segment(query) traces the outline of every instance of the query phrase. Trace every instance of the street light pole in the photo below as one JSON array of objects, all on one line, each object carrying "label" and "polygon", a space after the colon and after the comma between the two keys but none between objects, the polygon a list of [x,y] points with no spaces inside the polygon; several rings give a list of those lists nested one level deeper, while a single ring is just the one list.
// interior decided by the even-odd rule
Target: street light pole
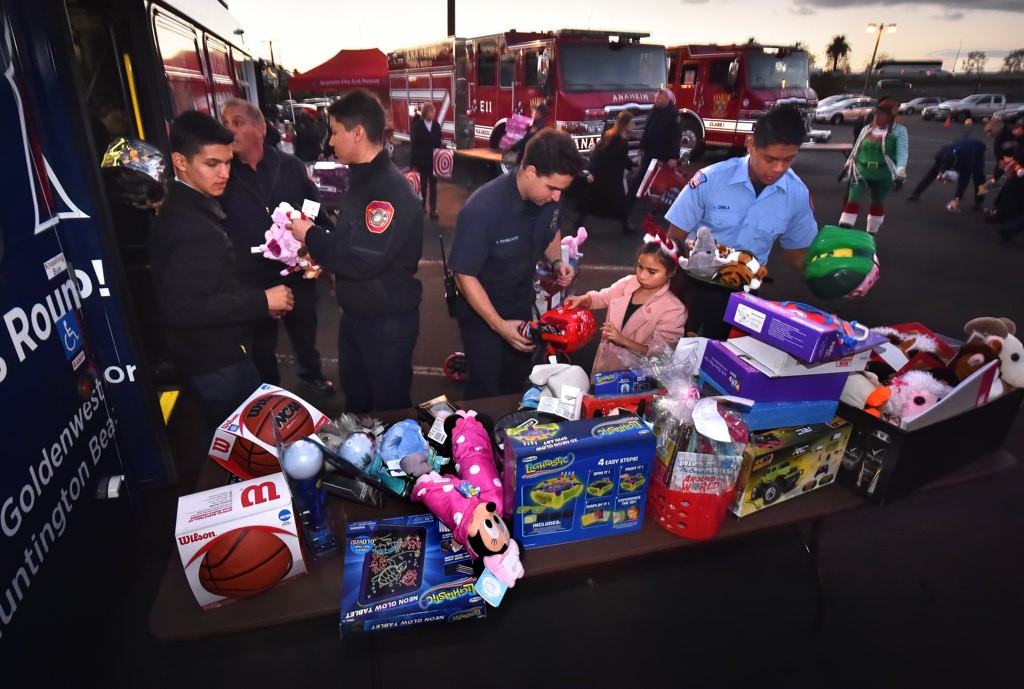
[{"label": "street light pole", "polygon": [[871,59],[867,67],[866,72],[864,86],[862,90],[862,95],[866,95],[869,81],[873,70],[882,32],[887,29],[891,32],[896,31],[896,24],[889,24],[881,23],[877,24],[867,24],[867,32],[877,31],[876,39]]}]

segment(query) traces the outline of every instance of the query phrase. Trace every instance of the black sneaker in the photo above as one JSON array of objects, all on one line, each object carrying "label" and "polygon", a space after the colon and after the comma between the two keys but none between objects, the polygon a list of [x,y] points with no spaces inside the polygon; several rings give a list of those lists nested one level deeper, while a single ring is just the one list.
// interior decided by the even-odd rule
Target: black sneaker
[{"label": "black sneaker", "polygon": [[335,391],[332,381],[323,377],[310,380],[303,380],[303,383],[317,393],[322,395],[329,396],[333,395]]}]

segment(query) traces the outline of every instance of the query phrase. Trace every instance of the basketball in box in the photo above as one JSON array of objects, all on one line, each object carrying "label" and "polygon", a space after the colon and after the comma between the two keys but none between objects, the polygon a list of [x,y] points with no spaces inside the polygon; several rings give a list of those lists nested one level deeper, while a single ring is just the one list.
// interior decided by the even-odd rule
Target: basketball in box
[{"label": "basketball in box", "polygon": [[237,476],[246,480],[282,471],[277,454],[277,438],[283,443],[313,435],[316,429],[329,422],[329,418],[312,405],[287,390],[268,384],[262,384],[216,430],[208,452],[209,457]]},{"label": "basketball in box", "polygon": [[529,423],[507,430],[504,467],[505,507],[513,513],[505,515],[507,522],[513,525],[514,536],[525,549],[600,537],[641,529],[655,446],[654,434],[638,416],[623,416],[549,423]]},{"label": "basketball in box", "polygon": [[842,418],[836,417],[830,423],[799,426],[752,433],[744,454],[732,510],[735,515],[742,517],[833,483],[839,470],[853,427]]},{"label": "basketball in box", "polygon": [[280,473],[180,497],[178,503],[175,534],[179,553],[188,581],[199,605],[206,610],[237,599],[258,595],[281,583],[306,572],[289,489],[284,474]]},{"label": "basketball in box", "polygon": [[727,303],[724,320],[765,343],[792,355],[804,363],[816,363],[834,360],[888,342],[886,338],[858,324],[847,322],[803,304],[770,301],[744,292],[732,292]]},{"label": "basketball in box", "polygon": [[853,424],[854,431],[846,451],[839,479],[867,499],[880,504],[906,495],[932,481],[1002,446],[1024,401],[1024,389],[1016,389],[996,397],[1002,386],[998,376],[999,362],[993,360],[956,386],[949,394],[929,409],[897,426],[843,403],[839,404],[839,415]]},{"label": "basketball in box", "polygon": [[346,535],[340,625],[340,631],[343,636],[394,629],[425,624],[486,617],[486,604],[476,591],[473,563],[469,552],[455,541],[450,530],[430,513],[370,521],[349,523]]},{"label": "basketball in box", "polygon": [[839,400],[848,376],[846,372],[829,373],[809,376],[769,377],[750,362],[749,358],[728,342],[708,341],[700,368],[701,375],[727,394],[747,398],[757,402],[798,402],[808,400]]}]

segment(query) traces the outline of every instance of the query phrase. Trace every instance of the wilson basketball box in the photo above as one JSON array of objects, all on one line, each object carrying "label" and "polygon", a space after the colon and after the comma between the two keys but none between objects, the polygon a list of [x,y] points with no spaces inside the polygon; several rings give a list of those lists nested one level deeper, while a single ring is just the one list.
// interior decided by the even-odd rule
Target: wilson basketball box
[{"label": "wilson basketball box", "polygon": [[179,497],[175,532],[179,553],[187,578],[198,603],[204,609],[216,607],[239,598],[253,597],[306,572],[289,489],[284,474],[279,473]]},{"label": "wilson basketball box", "polygon": [[246,480],[279,472],[281,468],[277,456],[277,441],[284,443],[313,435],[316,429],[329,422],[329,418],[309,403],[288,391],[269,384],[262,384],[216,430],[208,452],[210,457],[236,476]]}]

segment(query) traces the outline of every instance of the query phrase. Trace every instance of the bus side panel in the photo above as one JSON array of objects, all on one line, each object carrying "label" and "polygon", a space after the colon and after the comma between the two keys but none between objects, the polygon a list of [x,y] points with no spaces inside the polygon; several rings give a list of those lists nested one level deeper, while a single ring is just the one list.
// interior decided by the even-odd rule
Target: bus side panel
[{"label": "bus side panel", "polygon": [[[97,169],[88,162],[84,107],[73,91],[74,62],[66,12],[61,0],[41,0],[31,5],[0,0],[0,66],[7,78],[0,79],[0,118],[9,125],[0,130],[0,187],[4,188],[5,220],[0,226],[0,305],[4,326],[0,331],[0,414],[4,420],[4,461],[0,463],[0,499],[5,536],[0,547],[0,600],[4,601],[0,625],[0,643],[5,651],[54,647],[54,632],[74,642],[60,644],[60,667],[52,667],[54,674],[80,672],[101,635],[96,633],[111,598],[133,520],[131,493],[123,488],[120,499],[96,499],[110,475],[132,474],[125,462],[138,462],[145,474],[147,462],[163,456],[140,384],[128,382],[135,373],[134,351],[125,334],[124,313],[118,302],[119,283],[103,269],[111,264],[101,240]],[[98,377],[90,393],[91,371]]]}]

